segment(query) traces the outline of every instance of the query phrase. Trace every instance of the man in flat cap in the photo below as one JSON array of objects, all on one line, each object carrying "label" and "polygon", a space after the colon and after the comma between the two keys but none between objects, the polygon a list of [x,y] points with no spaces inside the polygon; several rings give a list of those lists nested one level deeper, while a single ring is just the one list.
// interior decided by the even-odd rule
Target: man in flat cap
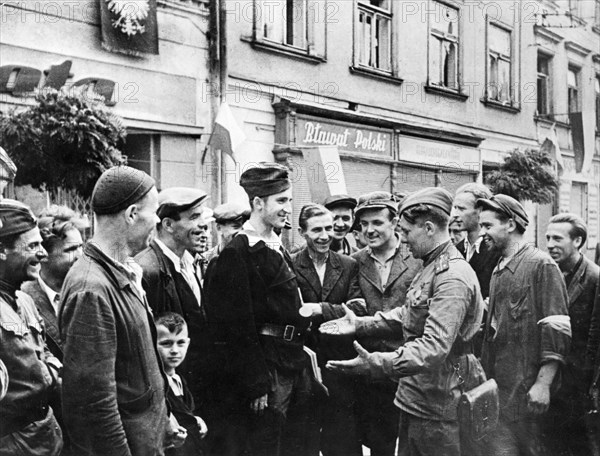
[{"label": "man in flat cap", "polygon": [[59,310],[59,324],[64,354],[63,387],[63,415],[75,454],[146,456],[162,456],[168,432],[172,439],[175,433],[169,426],[165,396],[165,382],[156,347],[156,330],[142,285],[142,270],[132,257],[147,247],[151,234],[159,220],[156,214],[158,198],[154,180],[144,172],[125,166],[116,166],[105,171],[96,183],[92,196],[92,205],[96,221],[94,237],[85,245],[82,257],[71,268],[64,282]]},{"label": "man in flat cap", "polygon": [[355,334],[358,340],[366,336],[403,336],[405,343],[393,352],[370,353],[355,341],[358,357],[349,361],[329,361],[328,367],[339,372],[376,378],[399,379],[394,403],[400,410],[399,443],[398,455],[421,456],[459,456],[461,452],[457,408],[462,386],[467,391],[483,381],[484,375],[478,360],[471,352],[470,341],[479,328],[483,309],[483,301],[475,273],[451,242],[447,231],[453,197],[445,190],[440,188],[426,188],[406,197],[400,210],[400,223],[402,242],[407,243],[414,257],[422,260],[424,268],[412,281],[404,305],[371,317],[357,317],[348,309],[344,318],[321,325],[321,332],[328,334]]},{"label": "man in flat cap", "polygon": [[247,170],[241,175],[240,183],[248,195],[251,208],[250,218],[243,226],[243,230],[234,237],[217,258],[206,293],[208,302],[207,315],[214,334],[215,350],[220,350],[216,364],[223,367],[215,373],[221,377],[213,379],[213,394],[223,396],[222,409],[230,434],[222,441],[230,448],[213,451],[217,453],[242,454],[249,447],[250,454],[265,456],[287,454],[292,450],[282,441],[287,415],[291,408],[298,407],[307,402],[310,388],[303,345],[310,319],[299,314],[301,303],[296,277],[292,269],[291,259],[282,246],[279,237],[273,233],[275,228],[282,228],[292,209],[292,191],[287,168],[277,164],[265,163]]},{"label": "man in flat cap", "polygon": [[206,321],[203,306],[202,291],[192,253],[202,244],[206,226],[203,220],[203,212],[207,209],[203,205],[208,195],[200,189],[181,187],[163,189],[159,194],[157,215],[160,220],[156,227],[156,235],[147,247],[134,258],[144,271],[142,283],[150,307],[156,316],[165,312],[174,312],[182,316],[186,321],[190,337],[190,343],[186,359],[178,369],[185,379],[192,394],[197,407],[201,407],[203,399],[202,365],[206,352],[205,340],[206,334]]},{"label": "man in flat cap", "polygon": [[323,205],[332,212],[334,220],[333,241],[331,247],[332,250],[340,254],[348,255],[352,255],[352,249],[347,237],[350,232],[354,222],[354,210],[358,204],[356,199],[344,194],[330,196],[324,200]]},{"label": "man in flat cap", "polygon": [[484,335],[482,361],[488,377],[495,379],[499,387],[500,405],[500,421],[490,440],[488,451],[491,456],[508,454],[533,455],[545,455],[540,425],[542,416],[549,408],[551,386],[559,365],[564,364],[570,345],[571,330],[568,314],[568,296],[561,272],[549,255],[525,242],[524,234],[529,222],[528,216],[522,205],[512,197],[500,194],[487,199],[479,199],[476,204],[480,211],[481,232],[485,241],[501,252],[501,257],[492,275],[490,286],[490,300]]},{"label": "man in flat cap", "polygon": [[213,211],[213,215],[217,231],[220,237],[220,242],[211,249],[204,253],[204,257],[208,263],[219,255],[223,249],[240,230],[241,232],[243,224],[250,218],[250,209],[247,204],[243,204],[238,202],[228,202],[215,207]]},{"label": "man in flat cap", "polygon": [[[421,262],[414,259],[407,249],[403,247],[396,229],[398,220],[397,213],[397,204],[390,193],[379,191],[360,196],[360,204],[356,211],[356,218],[361,231],[368,243],[368,247],[351,256],[357,261],[359,270],[358,278],[361,293],[366,302],[366,313],[371,316],[380,311],[387,311],[404,303],[409,285],[421,267]],[[358,386],[355,396],[358,421],[362,443],[370,448],[373,455],[393,455],[396,444],[398,424],[398,413],[392,402],[396,387],[395,383],[387,380],[360,378],[356,382]],[[391,338],[370,337],[361,339],[361,343],[370,351],[394,351],[402,344],[401,334]]]},{"label": "man in flat cap", "polygon": [[62,433],[47,399],[57,386],[60,363],[46,348],[44,339],[45,329],[43,321],[30,297],[18,290],[24,282],[38,279],[40,264],[47,257],[35,218],[28,207],[14,200],[6,199],[0,201],[0,220],[2,224],[0,231],[0,361],[4,363],[9,379],[6,395],[0,402],[0,456],[52,455],[59,455],[63,447]]}]

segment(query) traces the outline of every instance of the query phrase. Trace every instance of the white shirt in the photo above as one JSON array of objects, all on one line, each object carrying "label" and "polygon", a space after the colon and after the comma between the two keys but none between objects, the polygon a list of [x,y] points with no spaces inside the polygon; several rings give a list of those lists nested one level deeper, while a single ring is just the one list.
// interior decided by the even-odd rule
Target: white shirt
[{"label": "white shirt", "polygon": [[175,373],[171,375],[167,375],[168,380],[170,387],[173,392],[175,396],[183,396],[184,394],[183,389],[183,385],[180,376]]},{"label": "white shirt", "polygon": [[313,264],[319,278],[321,285],[323,285],[326,271],[328,257],[322,264],[319,264],[311,257]]},{"label": "white shirt", "polygon": [[196,279],[196,273],[194,265],[194,257],[186,250],[180,258],[158,238],[155,238],[156,243],[164,254],[170,259],[173,264],[176,271],[182,275],[192,290],[199,305],[200,305],[201,297],[200,288],[197,280]]},{"label": "white shirt", "polygon": [[43,280],[40,275],[38,279],[39,284],[42,289],[46,294],[48,298],[54,309],[56,315],[58,315],[58,307],[59,301],[58,296],[59,294],[50,288]]},{"label": "white shirt", "polygon": [[270,248],[276,251],[283,256],[282,248],[283,249],[280,239],[272,230],[269,237],[264,237],[259,235],[257,229],[249,222],[251,221],[246,221],[242,228],[242,233],[246,235],[249,242],[249,246],[253,246],[260,241],[263,241]]},{"label": "white shirt", "polygon": [[478,237],[476,241],[472,244],[468,241],[468,235],[465,239],[465,255],[467,262],[469,262],[476,251],[477,254],[481,253],[480,252],[480,247],[483,239],[482,237]]}]

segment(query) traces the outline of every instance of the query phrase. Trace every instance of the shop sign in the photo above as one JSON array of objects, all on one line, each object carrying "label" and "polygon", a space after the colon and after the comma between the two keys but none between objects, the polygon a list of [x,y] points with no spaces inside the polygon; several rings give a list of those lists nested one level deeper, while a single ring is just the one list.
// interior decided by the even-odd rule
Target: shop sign
[{"label": "shop sign", "polygon": [[399,159],[402,161],[431,165],[444,168],[459,168],[466,171],[477,172],[479,168],[479,151],[477,148],[465,147],[443,142],[403,136],[399,137]]},{"label": "shop sign", "polygon": [[[70,73],[72,61],[67,60],[60,64],[51,66],[49,69],[43,71],[45,78],[42,78],[42,71],[38,69],[26,66],[13,64],[0,66],[0,93],[8,93],[14,96],[33,93],[37,88],[41,90],[45,88],[60,90],[64,88],[68,79],[73,76]],[[78,80],[69,85],[70,89],[77,89],[89,96],[88,90],[92,92],[90,98],[103,100],[107,106],[112,106],[117,103],[111,101],[115,88],[115,82],[109,79],[94,77],[87,77]]]},{"label": "shop sign", "polygon": [[297,141],[299,145],[314,146],[337,146],[339,150],[343,151],[390,156],[392,155],[392,132],[389,130],[361,126],[360,124],[353,124],[344,122],[324,121],[319,118],[301,118],[297,119]]}]

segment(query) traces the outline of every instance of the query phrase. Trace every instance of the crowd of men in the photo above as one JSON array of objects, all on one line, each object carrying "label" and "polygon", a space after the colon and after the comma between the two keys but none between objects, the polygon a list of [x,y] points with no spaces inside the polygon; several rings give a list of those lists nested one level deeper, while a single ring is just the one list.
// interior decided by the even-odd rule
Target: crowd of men
[{"label": "crowd of men", "polygon": [[[366,446],[372,456],[600,455],[600,419],[597,406],[600,375],[600,311],[599,268],[583,254],[588,230],[580,216],[564,213],[551,218],[546,231],[546,252],[524,241],[530,218],[519,201],[475,183],[463,185],[453,195],[439,186],[400,196],[381,191],[357,196],[337,195],[303,206],[299,214],[292,214],[292,190],[287,167],[267,162],[245,170],[239,182],[249,199],[209,208],[205,191],[179,187],[157,191],[154,180],[144,172],[120,165],[102,173],[92,195],[94,235],[84,244],[85,221],[69,208],[52,207],[37,218],[25,204],[9,199],[0,200],[0,455],[209,456],[361,456]],[[460,428],[457,411],[460,396],[492,377],[498,385],[500,411],[498,424],[479,441]],[[285,249],[281,234],[296,217],[303,246]],[[207,241],[213,222],[220,240],[210,251]]]}]

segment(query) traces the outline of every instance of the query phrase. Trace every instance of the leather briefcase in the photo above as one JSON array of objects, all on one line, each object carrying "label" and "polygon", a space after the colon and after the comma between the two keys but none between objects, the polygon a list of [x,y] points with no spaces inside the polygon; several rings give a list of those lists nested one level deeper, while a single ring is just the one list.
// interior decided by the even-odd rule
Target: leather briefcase
[{"label": "leather briefcase", "polygon": [[458,410],[458,418],[461,429],[461,433],[465,433],[470,436],[472,440],[481,440],[486,436],[497,426],[499,417],[499,404],[498,387],[494,379],[491,379],[470,390],[462,393],[459,401]]}]

